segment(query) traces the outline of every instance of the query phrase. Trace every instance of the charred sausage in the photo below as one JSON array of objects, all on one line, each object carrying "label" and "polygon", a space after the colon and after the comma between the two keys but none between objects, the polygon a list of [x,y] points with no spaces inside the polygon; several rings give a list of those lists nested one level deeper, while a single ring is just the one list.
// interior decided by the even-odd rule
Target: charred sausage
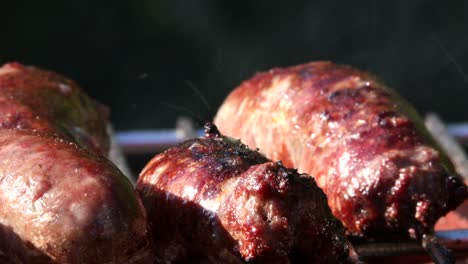
[{"label": "charred sausage", "polygon": [[348,248],[342,225],[332,215],[327,205],[325,196],[313,179],[286,168],[279,163],[270,161],[260,154],[237,141],[220,135],[215,126],[207,125],[207,136],[197,139],[189,140],[154,157],[143,170],[137,183],[137,190],[141,196],[152,226],[157,255],[162,261],[173,262],[184,262],[204,259],[211,263],[242,263],[246,261],[250,263],[348,263],[354,261],[349,256]]},{"label": "charred sausage", "polygon": [[437,219],[458,206],[467,196],[467,187],[454,171],[453,166],[428,133],[415,110],[394,92],[369,74],[353,68],[328,62],[316,62],[285,68],[279,68],[258,74],[244,82],[229,95],[219,110],[214,121],[222,133],[241,139],[252,148],[258,148],[272,160],[282,160],[285,165],[293,167],[314,177],[327,196],[333,214],[342,221],[350,234],[375,239],[384,239],[419,236],[431,231]]}]

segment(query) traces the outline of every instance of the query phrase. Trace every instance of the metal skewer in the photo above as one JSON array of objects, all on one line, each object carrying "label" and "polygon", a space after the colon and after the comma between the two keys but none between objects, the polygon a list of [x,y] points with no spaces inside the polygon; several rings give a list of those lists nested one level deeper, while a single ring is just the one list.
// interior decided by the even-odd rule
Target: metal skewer
[{"label": "metal skewer", "polygon": [[453,256],[451,251],[449,250],[443,245],[432,235],[423,235],[422,240],[422,245],[423,249],[427,252],[433,261],[437,264],[451,264],[455,263],[455,260]]}]

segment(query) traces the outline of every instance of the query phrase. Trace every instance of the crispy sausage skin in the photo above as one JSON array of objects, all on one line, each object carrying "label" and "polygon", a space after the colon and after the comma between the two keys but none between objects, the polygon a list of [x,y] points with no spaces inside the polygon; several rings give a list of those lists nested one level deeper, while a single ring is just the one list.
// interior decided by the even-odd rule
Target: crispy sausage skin
[{"label": "crispy sausage skin", "polygon": [[18,63],[10,63],[0,67],[0,129],[9,129],[14,128],[31,129],[57,135],[75,142],[82,147],[85,147],[107,156],[109,149],[109,137],[106,130],[108,111],[106,107],[94,101],[81,91],[77,84],[70,80],[53,72],[40,69],[35,67],[25,66]]},{"label": "crispy sausage skin", "polygon": [[274,160],[282,160],[284,164],[314,176],[319,187],[323,188],[333,213],[342,221],[350,234],[378,239],[422,234],[431,230],[437,219],[456,207],[467,198],[467,188],[444,153],[438,148],[423,125],[415,110],[370,74],[349,67],[326,62],[316,62],[260,73],[243,83],[229,95],[219,110],[214,122],[224,134],[241,139],[252,148],[259,148],[268,157]]},{"label": "crispy sausage skin", "polygon": [[150,247],[146,220],[141,201],[136,198],[133,188],[129,181],[106,159],[62,139],[26,130],[0,130],[0,253],[12,263],[138,263],[148,256]]},{"label": "crispy sausage skin", "polygon": [[279,163],[271,162],[260,154],[237,141],[221,136],[215,127],[208,125],[206,137],[187,141],[154,157],[143,170],[137,184],[137,190],[141,196],[153,229],[157,254],[162,262],[184,262],[202,259],[211,263],[286,263],[347,263],[352,261],[349,257],[343,226],[332,215],[327,205],[326,198],[313,179],[286,168]]}]

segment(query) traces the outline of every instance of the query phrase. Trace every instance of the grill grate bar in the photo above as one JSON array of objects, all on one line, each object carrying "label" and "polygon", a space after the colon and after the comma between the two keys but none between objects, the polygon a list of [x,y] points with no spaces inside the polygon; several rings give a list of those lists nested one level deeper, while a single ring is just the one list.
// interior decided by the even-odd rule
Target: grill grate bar
[{"label": "grill grate bar", "polygon": [[[126,154],[135,154],[158,153],[187,139],[176,129],[160,129],[158,130],[143,130],[121,131],[116,132],[115,136],[118,143]],[[448,133],[451,137],[455,138],[458,144],[468,145],[468,123],[459,123],[457,124],[448,124],[446,127]],[[193,135],[200,136],[204,134],[203,130],[199,129],[195,129]]]}]

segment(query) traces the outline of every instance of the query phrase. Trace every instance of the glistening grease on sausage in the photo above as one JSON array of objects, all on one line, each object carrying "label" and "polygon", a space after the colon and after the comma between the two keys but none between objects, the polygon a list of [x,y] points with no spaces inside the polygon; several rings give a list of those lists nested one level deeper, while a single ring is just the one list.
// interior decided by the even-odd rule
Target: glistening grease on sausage
[{"label": "glistening grease on sausage", "polygon": [[149,245],[147,238],[147,224],[140,201],[135,197],[132,185],[119,171],[115,166],[105,159],[59,138],[42,135],[26,130],[0,130],[0,225],[3,230],[9,229],[17,235],[16,241],[0,238],[0,250],[13,260],[18,259],[20,263],[37,263],[40,258],[48,258],[51,263],[130,263],[139,261],[147,252]]},{"label": "glistening grease on sausage", "polygon": [[108,111],[106,107],[90,98],[82,92],[76,83],[56,73],[29,66],[25,66],[18,63],[10,63],[0,67],[0,129],[10,129],[14,128],[35,130],[57,135],[72,141],[83,147],[107,156],[109,149],[109,137],[106,131],[106,126]]},{"label": "glistening grease on sausage", "polygon": [[114,165],[104,157],[108,154],[109,137],[106,133],[107,110],[84,94],[75,83],[55,73],[14,63],[0,67],[0,262],[5,263],[152,263],[152,254],[145,211],[131,184]]},{"label": "glistening grease on sausage", "polygon": [[349,263],[354,261],[350,258],[343,227],[332,215],[327,205],[326,198],[313,179],[286,168],[279,163],[270,161],[260,154],[237,141],[222,136],[213,125],[207,124],[206,129],[207,136],[197,139],[189,140],[154,157],[143,170],[137,184],[137,189],[141,196],[151,224],[157,254],[162,262],[193,262],[197,259],[203,259],[211,263],[300,263]]},{"label": "glistening grease on sausage", "polygon": [[387,239],[394,237],[420,236],[431,231],[437,219],[463,202],[467,196],[467,188],[444,153],[436,145],[424,127],[415,110],[370,74],[349,67],[326,62],[315,62],[287,68],[272,70],[258,74],[243,83],[229,95],[219,110],[214,122],[224,134],[241,139],[252,148],[258,148],[268,157],[274,160],[282,160],[286,166],[294,167],[314,177],[327,196],[333,214],[341,220],[350,234],[375,239]]}]

